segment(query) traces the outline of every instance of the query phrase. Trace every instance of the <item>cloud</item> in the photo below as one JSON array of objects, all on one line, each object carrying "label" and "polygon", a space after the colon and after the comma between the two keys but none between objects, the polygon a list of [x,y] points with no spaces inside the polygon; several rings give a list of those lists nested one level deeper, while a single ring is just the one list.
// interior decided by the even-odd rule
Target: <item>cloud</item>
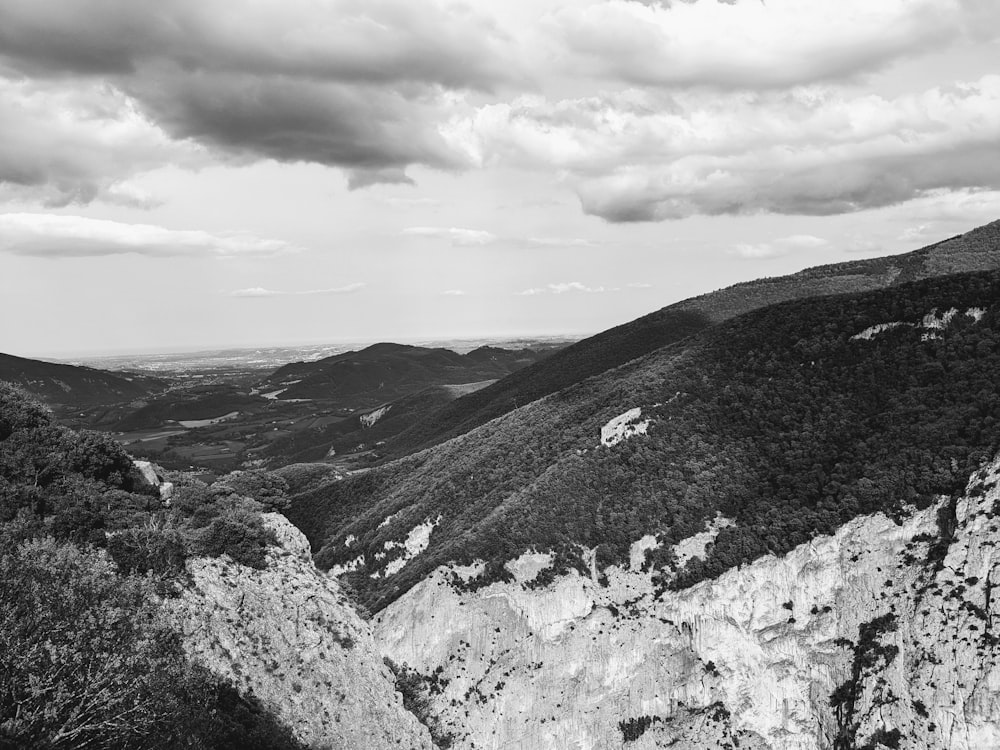
[{"label": "cloud", "polygon": [[[135,118],[145,119],[176,140],[191,139],[233,158],[310,162],[349,169],[349,187],[358,188],[380,182],[406,182],[405,166],[417,163],[442,168],[462,167],[461,156],[448,148],[435,126],[452,109],[457,91],[488,91],[517,74],[510,39],[483,11],[434,0],[417,5],[407,0],[262,0],[241,8],[192,0],[162,0],[154,7],[129,0],[79,0],[68,5],[60,0],[11,0],[0,3],[0,70],[17,71],[7,78],[83,82],[84,87],[104,86],[133,105]],[[79,201],[94,197],[92,192],[79,192]],[[9,124],[1,122],[0,136],[6,137]]]},{"label": "cloud", "polygon": [[536,247],[594,247],[597,243],[591,240],[579,238],[543,237],[530,237],[525,240],[526,244]]},{"label": "cloud", "polygon": [[127,96],[106,85],[95,82],[8,80],[0,77],[0,99],[3,103],[3,114],[0,118],[0,183],[18,195],[36,199],[49,206],[63,206],[101,198],[116,203],[149,203],[151,196],[141,197],[122,181],[129,176],[169,163],[195,166],[205,162],[203,150],[190,143],[175,141],[147,117],[138,111]]},{"label": "cloud", "polygon": [[472,7],[459,8],[433,0],[416,5],[404,0],[261,0],[236,9],[195,0],[160,0],[154,9],[131,0],[78,0],[68,6],[61,0],[11,0],[0,6],[0,48],[8,61],[36,74],[142,75],[151,62],[171,59],[193,73],[245,71],[255,75],[343,82],[376,83],[408,82],[485,90],[511,76],[512,64],[498,56],[508,40],[489,18]]},{"label": "cloud", "polygon": [[404,228],[401,233],[405,235],[449,240],[453,245],[470,247],[489,245],[500,242],[515,245],[523,245],[539,248],[570,248],[595,247],[599,244],[595,241],[579,238],[549,237],[501,237],[489,231],[451,227],[416,226]]},{"label": "cloud", "polygon": [[568,183],[575,186],[584,211],[612,222],[651,221],[706,215],[768,213],[818,215],[846,213],[905,202],[941,190],[1000,189],[1000,151],[996,148],[1000,126],[1000,76],[988,75],[977,81],[888,98],[872,94],[850,96],[832,89],[802,89],[778,93],[738,93],[712,96],[697,94],[668,96],[636,90],[551,102],[539,96],[518,97],[513,103],[482,105],[472,117],[451,122],[446,134],[481,163],[505,163],[564,172]]},{"label": "cloud", "polygon": [[733,250],[734,254],[747,259],[764,259],[782,256],[802,251],[814,250],[829,245],[827,241],[821,238],[810,235],[795,235],[768,242],[756,244],[738,243]]},{"label": "cloud", "polygon": [[[549,170],[576,189],[585,212],[614,221],[662,220],[700,213],[836,213],[908,200],[929,190],[995,187],[997,90],[989,77],[968,86],[888,99],[838,94],[833,84],[859,80],[899,59],[971,40],[993,39],[1000,28],[1000,4],[986,0],[821,0],[715,1],[551,0],[495,5],[433,0],[261,0],[239,5],[188,0],[161,0],[154,5],[128,0],[0,0],[0,198],[12,190],[57,207],[99,199],[140,208],[156,201],[121,188],[131,176],[168,164],[198,166],[207,160],[307,162],[344,169],[351,190],[382,183],[411,185],[410,166],[455,170],[504,164]],[[518,239],[532,246],[583,246],[586,240]],[[565,91],[601,91],[617,92],[565,99]],[[455,243],[481,244],[470,236]]]},{"label": "cloud", "polygon": [[441,295],[450,296],[466,296],[467,292],[457,289],[448,289],[450,290],[445,290],[440,293]]},{"label": "cloud", "polygon": [[633,2],[611,0],[569,4],[553,12],[542,22],[565,64],[581,74],[644,86],[681,87],[704,86],[753,89],[780,88],[826,80],[851,78],[884,67],[896,59],[925,53],[959,39],[995,35],[1000,19],[1000,7],[982,0],[839,0],[781,0],[730,2]]},{"label": "cloud", "polygon": [[302,296],[348,294],[364,288],[367,284],[363,282],[356,282],[339,287],[296,291],[280,291],[257,287],[235,290],[229,293],[230,297],[247,298],[283,296]]},{"label": "cloud", "polygon": [[572,282],[561,282],[548,284],[544,287],[531,288],[514,293],[519,296],[533,296],[541,294],[563,294],[572,292],[583,293],[602,293],[608,291],[617,291],[615,290],[607,290],[603,286],[595,287],[589,287],[579,282],[574,281]]},{"label": "cloud", "polygon": [[174,230],[147,224],[131,224],[65,215],[28,213],[0,214],[0,251],[20,255],[54,258],[63,257],[88,257],[133,254],[154,257],[270,257],[295,252],[297,248],[281,240],[263,239],[250,234],[237,232],[214,234],[202,231]]},{"label": "cloud", "polygon": [[453,245],[467,247],[489,245],[500,239],[494,234],[488,231],[453,227],[438,227],[416,226],[404,228],[402,234],[410,236],[423,237],[449,240]]}]

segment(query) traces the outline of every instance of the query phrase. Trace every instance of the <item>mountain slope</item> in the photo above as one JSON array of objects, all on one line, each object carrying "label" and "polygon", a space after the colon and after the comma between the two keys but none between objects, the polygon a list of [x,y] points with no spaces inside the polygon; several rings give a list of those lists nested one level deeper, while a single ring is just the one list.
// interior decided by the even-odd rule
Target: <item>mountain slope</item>
[{"label": "mountain slope", "polygon": [[85,367],[28,359],[0,353],[0,381],[7,381],[20,386],[49,404],[82,406],[97,404],[106,404],[143,398],[165,387],[165,383],[159,379],[147,376],[116,373]]},{"label": "mountain slope", "polygon": [[[582,549],[596,550],[596,570],[627,559],[631,544],[647,535],[656,540],[647,560],[662,589],[684,587],[769,553],[783,553],[819,534],[830,533],[857,515],[881,510],[902,514],[909,503],[923,508],[938,494],[956,492],[968,474],[1000,445],[1000,399],[993,382],[1000,365],[1000,273],[990,272],[929,279],[875,292],[782,303],[713,327],[679,347],[669,347],[534,403],[435,448],[350,479],[300,494],[289,513],[319,547],[318,564],[342,570],[374,610],[384,607],[444,563],[482,561],[486,566],[470,587],[505,579],[504,563],[531,549],[556,554],[539,584],[571,569],[587,570]],[[703,561],[680,561],[670,554],[669,545],[704,530],[719,515],[730,520]]]},{"label": "mountain slope", "polygon": [[546,360],[514,373],[489,387],[451,403],[392,441],[388,449],[397,456],[434,445],[474,428],[523,405],[681,339],[731,317],[778,302],[821,295],[872,290],[929,277],[965,271],[987,270],[1000,267],[1000,220],[960,235],[906,254],[834,264],[808,269],[792,275],[749,282],[683,301],[571,345]]}]

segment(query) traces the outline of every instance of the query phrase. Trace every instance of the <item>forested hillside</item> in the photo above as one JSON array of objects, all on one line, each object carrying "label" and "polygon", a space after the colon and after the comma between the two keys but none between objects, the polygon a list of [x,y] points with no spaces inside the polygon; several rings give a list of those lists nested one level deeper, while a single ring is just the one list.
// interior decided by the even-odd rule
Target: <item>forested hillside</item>
[{"label": "forested hillside", "polygon": [[662,309],[579,342],[538,363],[517,372],[484,389],[448,404],[391,441],[387,452],[399,456],[434,445],[465,432],[532,401],[682,339],[719,322],[754,309],[784,301],[822,295],[873,290],[933,276],[966,271],[988,270],[1000,267],[1000,220],[958,236],[902,255],[860,260],[812,268],[792,275],[747,282],[671,305]]},{"label": "forested hillside", "polygon": [[0,354],[0,380],[17,384],[49,404],[80,406],[103,404],[142,398],[165,387],[166,383],[159,379],[144,375],[128,375],[72,365],[47,362],[4,354]]},{"label": "forested hillside", "polygon": [[[509,575],[501,565],[527,549],[558,551],[550,576],[569,566],[584,567],[581,550],[596,548],[598,569],[627,559],[630,543],[649,533],[668,545],[700,531],[719,513],[735,523],[721,531],[703,562],[696,559],[678,571],[668,551],[652,552],[645,563],[661,571],[663,587],[682,587],[769,553],[781,553],[860,514],[882,510],[896,515],[958,490],[971,472],[1000,446],[1000,398],[994,382],[1000,363],[1000,273],[982,272],[922,280],[882,290],[781,303],[717,325],[679,346],[669,347],[549,396],[435,448],[354,477],[299,493],[289,513],[319,547],[318,563],[348,569],[345,575],[372,608],[382,608],[443,562],[484,560],[487,570],[471,586]],[[601,427],[635,407],[633,426],[645,428],[615,444],[602,444]]]},{"label": "forested hillside", "polygon": [[162,503],[158,489],[146,483],[122,448],[104,433],[76,432],[55,424],[44,408],[19,389],[0,382],[0,748],[299,748],[299,743],[251,695],[241,695],[234,686],[187,659],[178,635],[168,626],[161,612],[161,598],[174,596],[185,581],[185,557],[228,555],[253,568],[266,565],[265,548],[276,540],[261,522],[261,511],[284,504],[283,482],[260,472],[238,473],[210,487],[194,481],[180,483],[169,506]]}]

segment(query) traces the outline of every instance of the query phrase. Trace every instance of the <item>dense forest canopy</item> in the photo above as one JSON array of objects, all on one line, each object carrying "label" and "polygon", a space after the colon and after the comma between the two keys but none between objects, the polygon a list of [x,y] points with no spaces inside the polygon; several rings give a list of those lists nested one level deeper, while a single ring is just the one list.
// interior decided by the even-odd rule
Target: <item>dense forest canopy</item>
[{"label": "dense forest canopy", "polygon": [[[347,576],[372,608],[382,608],[439,565],[451,561],[485,560],[488,571],[482,582],[504,575],[502,563],[528,549],[557,550],[559,567],[581,566],[580,549],[596,549],[599,567],[626,560],[630,543],[654,533],[666,548],[647,557],[647,564],[664,573],[663,585],[684,586],[769,553],[783,553],[818,534],[828,533],[856,515],[878,511],[899,514],[960,490],[969,474],[1000,446],[1000,399],[994,381],[1000,365],[1000,273],[986,272],[935,278],[872,292],[789,302],[753,312],[529,405],[447,443],[342,482],[332,482],[299,492],[289,513],[319,547],[320,565],[357,565]],[[699,531],[719,513],[736,522],[721,531],[704,561],[694,560],[674,577],[669,545]],[[610,447],[598,444],[602,425],[635,406],[650,420],[648,431]],[[418,524],[437,520],[426,550],[394,574],[385,575],[385,567],[404,553],[396,545]],[[902,323],[865,338],[858,335],[883,323]]]}]

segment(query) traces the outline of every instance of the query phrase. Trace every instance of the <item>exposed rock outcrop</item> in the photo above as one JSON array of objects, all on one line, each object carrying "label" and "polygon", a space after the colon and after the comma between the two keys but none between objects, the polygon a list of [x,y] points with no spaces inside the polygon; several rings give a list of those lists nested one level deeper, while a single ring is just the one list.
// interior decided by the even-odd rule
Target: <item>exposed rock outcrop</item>
[{"label": "exposed rock outcrop", "polygon": [[525,750],[557,748],[701,748],[732,747],[783,750],[878,747],[984,750],[1000,747],[1000,639],[996,632],[1000,607],[993,589],[1000,576],[996,546],[1000,541],[999,460],[975,475],[960,501],[946,500],[897,522],[880,514],[855,519],[832,536],[818,538],[781,558],[767,557],[686,590],[657,593],[650,575],[635,567],[608,569],[606,585],[574,571],[542,589],[531,589],[516,579],[470,591],[456,590],[450,570],[441,568],[384,610],[375,620],[375,635],[385,655],[422,673],[440,726],[454,736],[454,748]]},{"label": "exposed rock outcrop", "polygon": [[169,505],[169,501],[172,496],[174,487],[174,483],[164,481],[157,472],[157,468],[150,461],[133,459],[132,463],[146,482],[159,491],[161,499]]},{"label": "exposed rock outcrop", "polygon": [[193,582],[172,605],[172,615],[182,634],[185,650],[197,661],[234,682],[242,690],[252,692],[311,747],[350,750],[408,749],[431,750],[429,731],[403,708],[402,697],[394,690],[394,678],[375,647],[368,624],[355,613],[334,578],[319,573],[312,565],[308,541],[280,514],[265,514],[266,523],[275,531],[281,545],[269,551],[267,569],[258,570],[234,563],[227,557],[194,559],[187,563]]},{"label": "exposed rock outcrop", "polygon": [[637,407],[631,409],[607,422],[601,429],[601,444],[610,447],[632,436],[646,433],[650,424],[650,419],[639,421],[641,414],[641,408]]}]

